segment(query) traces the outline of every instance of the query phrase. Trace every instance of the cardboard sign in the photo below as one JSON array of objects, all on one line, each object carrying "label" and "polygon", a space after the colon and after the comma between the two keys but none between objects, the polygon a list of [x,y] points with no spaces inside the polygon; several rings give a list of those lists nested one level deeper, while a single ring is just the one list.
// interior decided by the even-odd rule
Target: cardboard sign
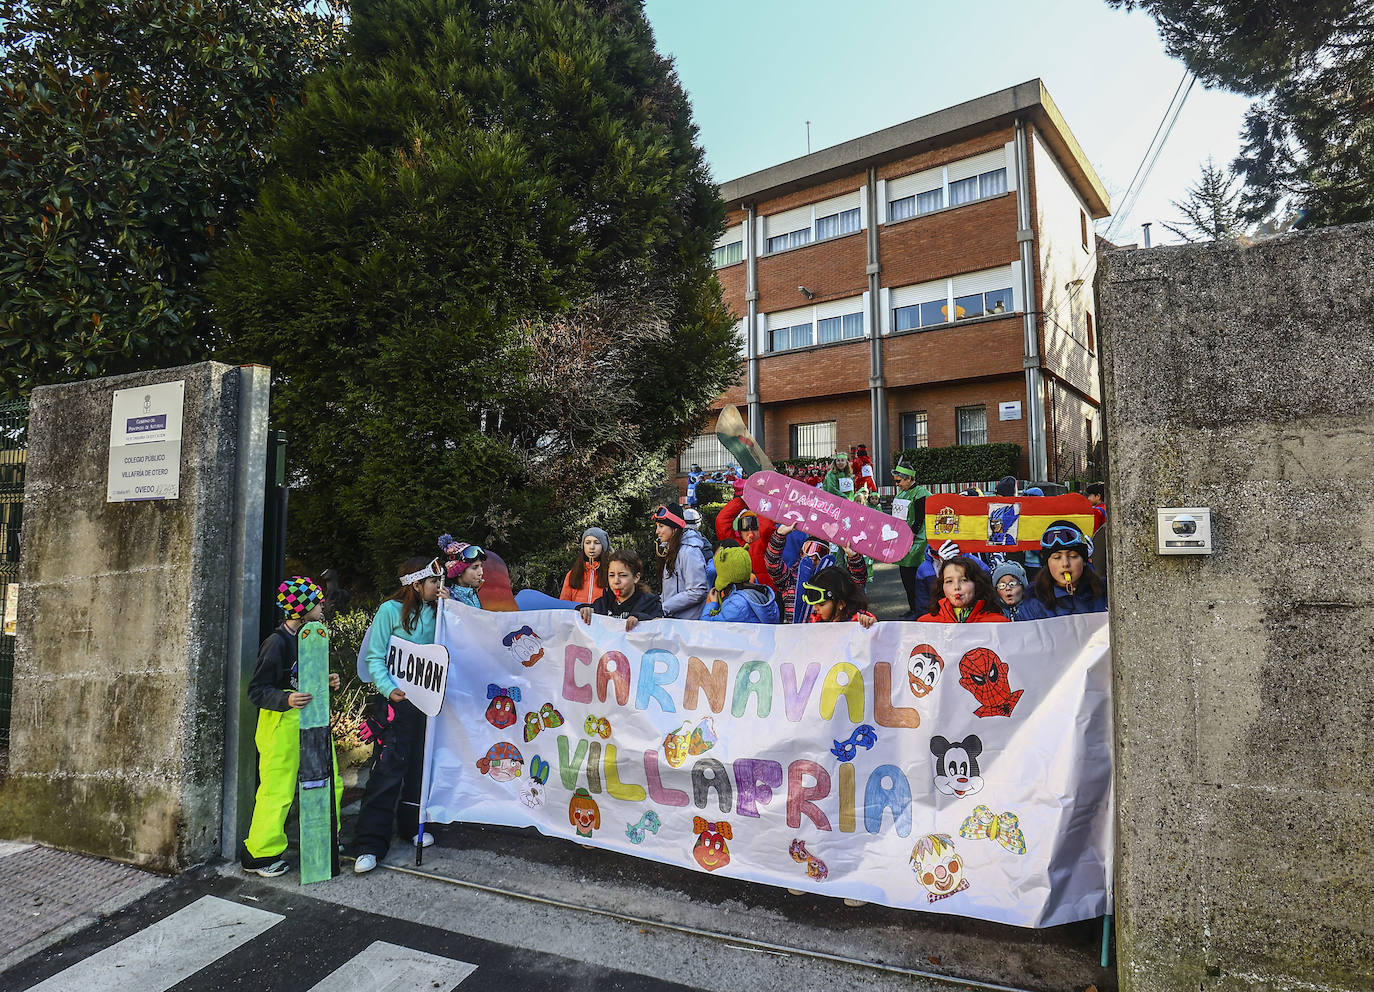
[{"label": "cardboard sign", "polygon": [[773,467],[771,461],[754,439],[738,410],[733,404],[727,404],[720,412],[715,429],[718,439],[736,459],[745,475],[749,476],[759,471],[772,471]]},{"label": "cardboard sign", "polygon": [[435,644],[416,644],[393,635],[388,645],[386,661],[388,671],[411,703],[428,716],[436,716],[442,707],[447,684],[449,653],[445,647]]},{"label": "cardboard sign", "polygon": [[882,562],[898,562],[908,553],[914,540],[913,533],[905,521],[774,472],[762,472],[749,476],[742,496],[747,505],[761,516],[780,523],[790,523],[808,535],[845,547]]},{"label": "cardboard sign", "polygon": [[1006,552],[1039,550],[1042,533],[1056,521],[1065,520],[1075,524],[1088,536],[1093,532],[1093,516],[1090,505],[1083,494],[1071,493],[1060,496],[1042,497],[1021,497],[933,495],[926,500],[926,537],[932,548],[952,539],[962,551],[973,552],[998,551]]}]

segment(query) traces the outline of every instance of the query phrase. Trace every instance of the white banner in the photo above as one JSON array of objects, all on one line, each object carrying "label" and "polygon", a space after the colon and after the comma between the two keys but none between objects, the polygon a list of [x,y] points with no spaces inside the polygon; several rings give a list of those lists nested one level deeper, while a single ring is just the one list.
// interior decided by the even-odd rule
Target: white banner
[{"label": "white banner", "polygon": [[749,880],[893,906],[1040,928],[1094,917],[1107,912],[1111,846],[1111,704],[1106,615],[1075,616],[1027,623],[948,625],[883,622],[868,630],[857,624],[747,625],[664,620],[644,622],[628,636],[621,621],[595,616],[590,627],[566,610],[492,614],[445,601],[437,635],[454,659],[445,709],[432,723],[434,754],[426,820],[534,826],[546,834],[645,858]]}]

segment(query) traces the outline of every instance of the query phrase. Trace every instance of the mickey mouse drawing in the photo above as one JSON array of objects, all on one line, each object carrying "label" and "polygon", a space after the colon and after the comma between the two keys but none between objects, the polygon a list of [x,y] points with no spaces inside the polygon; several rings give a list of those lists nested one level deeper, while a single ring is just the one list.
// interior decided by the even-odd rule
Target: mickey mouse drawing
[{"label": "mickey mouse drawing", "polygon": [[980,792],[984,784],[977,759],[984,749],[980,737],[971,734],[962,741],[951,742],[942,736],[934,736],[928,745],[935,758],[934,785],[939,792],[960,798]]}]

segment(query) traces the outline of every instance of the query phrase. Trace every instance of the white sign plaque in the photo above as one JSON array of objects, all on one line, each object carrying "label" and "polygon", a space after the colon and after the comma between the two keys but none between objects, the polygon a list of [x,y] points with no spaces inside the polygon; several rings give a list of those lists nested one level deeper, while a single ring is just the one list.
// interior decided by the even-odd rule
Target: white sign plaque
[{"label": "white sign plaque", "polygon": [[1020,401],[999,402],[999,420],[1003,421],[1016,420],[1022,419],[1022,405]]},{"label": "white sign plaque", "polygon": [[116,502],[178,498],[185,381],[177,381],[114,391],[112,405],[109,460],[107,479],[107,502]]}]

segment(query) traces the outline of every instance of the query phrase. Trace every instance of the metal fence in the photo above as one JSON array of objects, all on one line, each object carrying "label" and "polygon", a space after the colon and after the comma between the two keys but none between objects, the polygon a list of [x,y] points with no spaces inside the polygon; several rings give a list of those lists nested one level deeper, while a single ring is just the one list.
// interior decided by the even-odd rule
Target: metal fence
[{"label": "metal fence", "polygon": [[0,402],[0,606],[3,628],[0,632],[0,754],[8,751],[12,698],[14,653],[19,574],[20,546],[27,433],[28,404],[24,401]]}]

